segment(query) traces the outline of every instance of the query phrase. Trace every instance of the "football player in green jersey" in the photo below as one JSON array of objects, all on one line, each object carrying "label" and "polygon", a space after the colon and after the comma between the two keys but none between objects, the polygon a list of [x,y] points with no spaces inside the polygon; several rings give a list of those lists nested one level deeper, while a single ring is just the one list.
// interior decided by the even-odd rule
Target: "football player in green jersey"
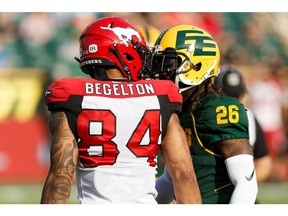
[{"label": "football player in green jersey", "polygon": [[[178,25],[167,29],[161,33],[155,43],[154,49],[149,57],[149,64],[145,66],[146,70],[150,71],[150,76],[155,79],[171,79],[176,83],[183,97],[184,104],[180,117],[181,124],[186,134],[190,147],[190,151],[202,198],[202,202],[208,204],[232,204],[236,203],[247,204],[254,204],[257,195],[258,189],[253,161],[253,151],[249,143],[248,122],[246,111],[243,105],[235,98],[225,96],[221,89],[213,84],[213,79],[218,75],[219,71],[220,53],[218,45],[211,35],[205,31],[197,27],[188,25]],[[157,203],[170,203],[174,197],[173,186],[168,172],[165,168],[163,175],[157,179],[156,188],[158,192]]]}]

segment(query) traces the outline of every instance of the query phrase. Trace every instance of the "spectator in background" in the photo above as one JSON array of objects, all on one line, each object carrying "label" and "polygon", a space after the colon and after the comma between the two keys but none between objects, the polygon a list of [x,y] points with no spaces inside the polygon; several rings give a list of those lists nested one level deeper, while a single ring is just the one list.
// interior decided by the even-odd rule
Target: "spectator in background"
[{"label": "spectator in background", "polygon": [[10,64],[8,63],[7,65],[8,59],[9,61],[8,56],[9,58],[8,54],[7,47],[5,43],[5,34],[3,28],[2,30],[0,25],[0,67],[2,67],[2,68]]},{"label": "spectator in background", "polygon": [[[249,125],[249,140],[254,152],[254,159],[255,167],[257,175],[257,182],[263,182],[267,180],[270,174],[272,166],[272,159],[269,153],[268,147],[266,141],[263,131],[259,124],[258,120],[250,109],[246,108],[248,117]],[[246,83],[242,74],[235,66],[229,65],[225,65],[220,68],[221,71],[215,81],[216,85],[220,87],[226,95],[237,98],[241,103],[244,103],[244,99],[246,95],[247,91],[246,87]]]},{"label": "spectator in background", "polygon": [[15,30],[16,26],[11,24],[13,21],[14,15],[11,13],[0,13],[0,67],[1,69],[5,68],[9,68],[13,67],[14,62],[12,56],[12,51],[13,43],[15,40]]},{"label": "spectator in background", "polygon": [[247,106],[253,111],[260,124],[262,128],[267,142],[268,148],[271,154],[273,162],[273,166],[270,180],[273,181],[283,180],[283,178],[287,178],[283,175],[287,175],[285,170],[287,166],[283,162],[281,158],[287,150],[287,138],[285,134],[282,109],[283,111],[284,91],[285,87],[283,81],[277,72],[272,72],[270,67],[266,65],[259,63],[255,68],[253,75],[247,87],[249,92],[249,98]]},{"label": "spectator in background", "polygon": [[59,13],[54,15],[58,25],[58,30],[56,35],[55,33],[55,39],[54,39],[59,46],[56,52],[57,60],[53,66],[51,74],[53,80],[65,77],[84,77],[84,74],[79,74],[77,62],[76,64],[75,60],[71,56],[78,56],[79,39],[78,35],[80,35],[86,24],[92,22],[100,16],[99,14],[89,13],[71,13],[64,18],[62,12],[59,16]]}]

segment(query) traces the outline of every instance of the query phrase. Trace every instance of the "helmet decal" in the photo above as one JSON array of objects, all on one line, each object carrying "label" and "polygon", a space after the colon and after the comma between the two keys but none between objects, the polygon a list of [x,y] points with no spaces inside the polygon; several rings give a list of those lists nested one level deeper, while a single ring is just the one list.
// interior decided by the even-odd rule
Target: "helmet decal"
[{"label": "helmet decal", "polygon": [[90,53],[94,53],[98,51],[98,46],[95,44],[91,44],[91,46],[90,44],[88,48]]},{"label": "helmet decal", "polygon": [[132,36],[136,36],[141,43],[141,38],[138,32],[135,30],[129,27],[125,28],[119,27],[112,27],[112,23],[111,23],[106,27],[100,26],[101,29],[105,30],[109,30],[113,32],[118,38],[120,41],[120,43],[124,43],[128,48],[128,43],[126,42],[131,42],[132,38]]},{"label": "helmet decal", "polygon": [[[185,49],[185,48],[189,48],[189,41],[195,41],[195,51],[193,55],[194,56],[215,56],[216,54],[216,46],[214,41],[212,37],[204,35],[204,31],[194,30],[182,30],[184,31],[179,31],[177,32],[176,41],[176,50]],[[206,48],[211,50],[203,50],[206,49]],[[195,35],[196,33],[200,35]]]}]

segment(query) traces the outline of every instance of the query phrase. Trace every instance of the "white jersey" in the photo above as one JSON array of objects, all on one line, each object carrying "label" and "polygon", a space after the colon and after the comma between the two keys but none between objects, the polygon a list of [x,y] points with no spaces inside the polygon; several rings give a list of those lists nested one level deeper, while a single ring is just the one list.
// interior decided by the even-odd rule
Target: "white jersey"
[{"label": "white jersey", "polygon": [[58,80],[48,88],[49,94],[47,102],[50,111],[62,109],[67,115],[70,127],[78,141],[79,158],[76,173],[76,180],[79,199],[81,203],[156,203],[157,192],[155,188],[155,180],[158,151],[169,120],[172,113],[181,109],[182,98],[176,86],[170,81],[148,81],[128,82],[98,81],[94,79],[76,78]]}]

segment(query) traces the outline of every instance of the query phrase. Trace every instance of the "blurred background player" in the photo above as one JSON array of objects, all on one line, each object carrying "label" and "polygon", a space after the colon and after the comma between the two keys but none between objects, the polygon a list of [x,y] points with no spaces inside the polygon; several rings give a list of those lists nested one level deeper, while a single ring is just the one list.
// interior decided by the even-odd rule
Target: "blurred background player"
[{"label": "blurred background player", "polygon": [[[265,182],[268,178],[271,172],[272,164],[272,159],[269,153],[269,151],[263,131],[258,121],[253,113],[249,108],[245,107],[247,112],[249,124],[249,140],[254,152],[254,160],[255,168],[257,175],[257,179],[258,183]],[[229,96],[237,98],[241,103],[245,104],[245,97],[248,92],[247,91],[246,83],[244,79],[244,75],[234,66],[230,65],[225,65],[221,67],[221,73],[216,78],[215,82],[217,86],[218,86]]]},{"label": "blurred background player", "polygon": [[160,30],[155,27],[151,25],[146,25],[142,24],[144,25],[136,25],[136,26],[142,34],[145,40],[148,47],[153,47],[157,39],[161,32]]},{"label": "blurred background player", "polygon": [[147,50],[145,41],[139,30],[125,19],[114,17],[106,17],[93,22],[86,27],[80,37],[80,58],[76,57],[81,69],[85,74],[89,74],[92,78],[65,78],[54,81],[47,89],[45,101],[51,114],[49,118],[49,127],[53,137],[51,151],[51,162],[50,169],[43,188],[41,203],[69,203],[72,183],[75,169],[79,203],[147,203],[156,204],[155,174],[156,174],[157,155],[160,147],[165,158],[166,166],[170,173],[173,181],[177,203],[201,203],[201,199],[198,186],[189,153],[188,144],[176,113],[182,109],[182,97],[174,83],[167,81],[142,80],[142,62]]},{"label": "blurred background player", "polygon": [[[180,122],[186,134],[190,147],[190,151],[202,198],[203,204],[222,203],[229,203],[233,204],[240,203],[254,204],[258,192],[258,188],[253,160],[253,151],[248,139],[248,120],[245,108],[236,98],[229,97],[224,95],[220,88],[213,84],[212,78],[218,75],[219,71],[220,53],[218,45],[211,35],[200,28],[189,25],[177,25],[163,31],[156,41],[154,51],[151,58],[152,64],[147,67],[147,70],[151,70],[155,79],[169,79],[174,81],[182,94],[184,102],[182,112],[179,114]],[[165,169],[163,175],[159,177],[156,184],[156,188],[158,192],[157,203],[169,203],[173,200],[174,194],[169,171]]]},{"label": "blurred background player", "polygon": [[285,121],[285,115],[287,115],[287,108],[285,108],[287,101],[287,94],[285,97],[285,91],[287,91],[287,86],[281,78],[280,75],[279,66],[275,63],[268,66],[259,63],[250,76],[247,88],[249,92],[249,96],[247,99],[247,106],[254,114],[259,122],[265,136],[270,155],[271,155],[273,164],[270,176],[269,177],[269,181],[275,182],[283,180],[288,181],[288,141],[287,136],[284,131],[287,130],[287,121]]}]

